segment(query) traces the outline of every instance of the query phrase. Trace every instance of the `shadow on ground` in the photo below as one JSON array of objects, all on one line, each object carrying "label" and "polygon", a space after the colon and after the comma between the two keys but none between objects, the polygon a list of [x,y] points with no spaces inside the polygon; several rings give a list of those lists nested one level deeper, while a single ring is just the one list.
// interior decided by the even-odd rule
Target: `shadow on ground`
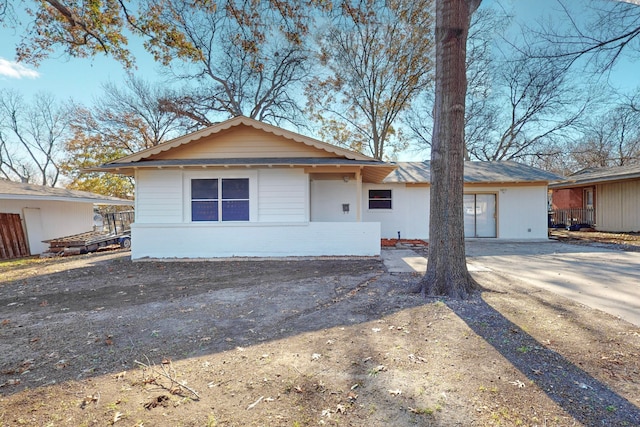
[{"label": "shadow on ground", "polygon": [[528,379],[542,390],[555,402],[579,422],[587,426],[640,426],[640,412],[637,407],[558,353],[546,347],[509,320],[485,301],[482,296],[478,295],[473,300],[462,302],[452,301],[447,304],[471,329],[493,347]]}]

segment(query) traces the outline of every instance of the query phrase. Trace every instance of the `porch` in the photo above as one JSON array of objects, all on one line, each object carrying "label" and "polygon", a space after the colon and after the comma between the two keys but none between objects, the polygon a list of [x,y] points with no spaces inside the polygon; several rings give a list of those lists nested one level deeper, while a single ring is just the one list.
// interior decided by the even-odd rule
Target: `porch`
[{"label": "porch", "polygon": [[594,227],[596,223],[595,220],[595,207],[590,207],[588,208],[555,209],[549,212],[549,228],[563,228],[578,225],[582,225],[586,227]]}]

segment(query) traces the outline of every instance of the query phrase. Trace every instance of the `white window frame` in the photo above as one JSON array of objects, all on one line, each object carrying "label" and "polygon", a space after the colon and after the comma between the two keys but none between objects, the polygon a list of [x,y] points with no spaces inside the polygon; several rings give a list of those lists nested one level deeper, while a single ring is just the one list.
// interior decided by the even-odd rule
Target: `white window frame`
[{"label": "white window frame", "polygon": [[[183,173],[184,215],[185,222],[193,224],[215,225],[244,224],[253,222],[257,222],[258,190],[258,175],[256,171],[228,171],[210,170],[212,171],[192,172],[187,172]],[[233,221],[223,221],[220,214],[222,201],[221,197],[222,187],[221,187],[223,179],[249,179],[249,220]],[[218,211],[219,213],[217,221],[196,221],[192,220],[192,210],[191,181],[195,179],[218,179],[219,203]]]}]

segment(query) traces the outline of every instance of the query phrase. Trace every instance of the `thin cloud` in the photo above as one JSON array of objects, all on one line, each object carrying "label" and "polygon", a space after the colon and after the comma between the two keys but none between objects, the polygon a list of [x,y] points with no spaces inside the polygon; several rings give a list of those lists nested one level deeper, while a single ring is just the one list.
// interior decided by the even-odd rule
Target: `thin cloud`
[{"label": "thin cloud", "polygon": [[25,67],[25,66],[14,61],[9,61],[5,59],[0,57],[0,76],[19,79],[24,78],[30,78],[32,79],[40,77],[40,74],[35,70]]}]

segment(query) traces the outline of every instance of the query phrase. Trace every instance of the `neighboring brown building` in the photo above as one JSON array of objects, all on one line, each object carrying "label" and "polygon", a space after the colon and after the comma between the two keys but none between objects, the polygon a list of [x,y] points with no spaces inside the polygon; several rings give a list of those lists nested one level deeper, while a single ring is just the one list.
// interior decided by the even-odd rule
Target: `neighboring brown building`
[{"label": "neighboring brown building", "polygon": [[618,231],[623,232],[640,231],[640,165],[587,169],[576,173],[559,182],[550,185],[552,196],[553,222],[569,225],[580,224],[587,224],[601,231]]}]

